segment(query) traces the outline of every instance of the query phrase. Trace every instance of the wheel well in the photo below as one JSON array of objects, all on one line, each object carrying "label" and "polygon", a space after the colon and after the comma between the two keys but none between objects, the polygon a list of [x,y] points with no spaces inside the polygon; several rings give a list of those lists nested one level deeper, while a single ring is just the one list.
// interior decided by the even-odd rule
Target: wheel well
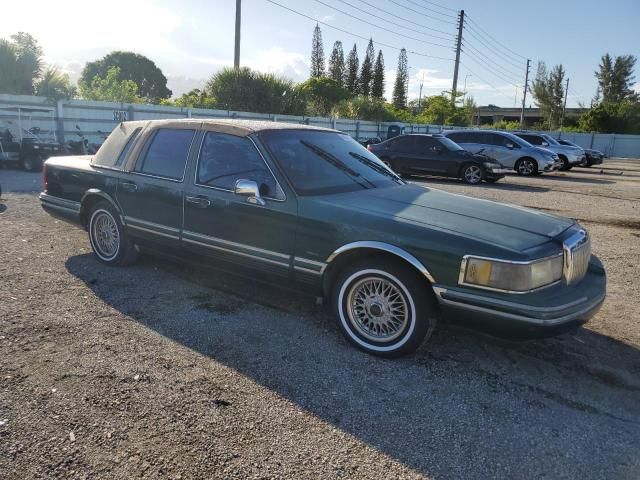
[{"label": "wheel well", "polygon": [[534,164],[536,168],[537,171],[538,167],[538,162],[533,158],[528,156],[524,156],[524,157],[519,158],[516,162],[514,166],[516,169],[520,162],[521,162],[524,160],[530,160],[535,163]]},{"label": "wheel well", "polygon": [[563,154],[559,153],[558,156],[559,158],[564,160],[568,160],[568,158]]},{"label": "wheel well", "polygon": [[357,248],[340,254],[327,266],[323,276],[323,283],[322,287],[325,298],[329,297],[331,293],[331,288],[341,272],[350,265],[357,261],[367,258],[373,260],[382,258],[390,260],[414,272],[421,280],[427,288],[426,290],[433,296],[434,305],[437,305],[435,294],[432,288],[431,282],[411,263],[403,258],[395,254],[373,248]]},{"label": "wheel well", "polygon": [[80,209],[80,219],[82,226],[86,229],[88,226],[89,219],[89,215],[95,204],[101,201],[104,201],[114,206],[117,212],[121,211],[114,205],[112,201],[97,193],[90,193],[83,198]]},{"label": "wheel well", "polygon": [[[464,168],[468,166],[469,165],[476,165],[476,163],[467,161],[468,162],[464,162],[460,167],[458,173],[459,176],[462,176]],[[482,166],[478,165],[481,169],[483,168]]]}]

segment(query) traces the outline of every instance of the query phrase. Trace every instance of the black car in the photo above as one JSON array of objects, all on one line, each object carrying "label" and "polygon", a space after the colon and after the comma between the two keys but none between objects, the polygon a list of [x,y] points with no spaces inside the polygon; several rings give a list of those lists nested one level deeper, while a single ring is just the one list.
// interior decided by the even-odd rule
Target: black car
[{"label": "black car", "polygon": [[[586,167],[590,167],[594,165],[602,164],[605,156],[603,152],[596,150],[588,148],[584,148],[585,153],[586,157],[584,162],[579,166]],[[562,145],[580,147],[574,143],[564,139],[557,139],[558,143]]]},{"label": "black car", "polygon": [[470,184],[480,184],[482,180],[492,183],[502,178],[507,170],[496,160],[488,156],[480,154],[473,154],[465,150],[458,144],[440,134],[409,134],[395,137],[378,144],[367,145],[368,150],[377,156],[394,171],[401,174],[424,174],[460,178]]}]

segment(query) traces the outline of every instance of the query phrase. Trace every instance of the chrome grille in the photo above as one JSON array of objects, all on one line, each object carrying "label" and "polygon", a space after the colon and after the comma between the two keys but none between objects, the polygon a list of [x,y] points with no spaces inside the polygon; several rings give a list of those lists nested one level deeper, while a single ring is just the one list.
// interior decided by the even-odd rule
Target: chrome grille
[{"label": "chrome grille", "polygon": [[564,256],[564,276],[568,285],[577,283],[584,278],[587,272],[591,254],[591,250],[590,239],[586,231],[580,230],[567,239],[563,244]]}]

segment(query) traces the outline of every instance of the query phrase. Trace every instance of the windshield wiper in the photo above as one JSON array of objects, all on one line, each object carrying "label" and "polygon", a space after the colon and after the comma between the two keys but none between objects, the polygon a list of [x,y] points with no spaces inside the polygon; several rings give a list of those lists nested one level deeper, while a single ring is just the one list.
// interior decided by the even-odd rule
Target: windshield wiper
[{"label": "windshield wiper", "polygon": [[381,174],[389,177],[393,180],[400,184],[404,185],[405,183],[400,177],[391,171],[375,162],[375,161],[354,152],[349,152],[349,156],[350,155],[355,158],[359,161],[364,164]]},{"label": "windshield wiper", "polygon": [[365,185],[357,180],[355,179],[360,176],[360,174],[347,166],[346,164],[330,153],[319,147],[311,143],[304,140],[300,140],[301,145],[302,144],[328,163],[351,176],[353,181],[365,189],[370,188]]}]

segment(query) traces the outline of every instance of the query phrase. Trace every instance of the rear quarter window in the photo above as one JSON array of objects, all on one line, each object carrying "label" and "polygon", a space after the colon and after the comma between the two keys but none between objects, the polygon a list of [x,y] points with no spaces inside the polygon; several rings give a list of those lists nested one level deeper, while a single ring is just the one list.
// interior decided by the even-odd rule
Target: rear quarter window
[{"label": "rear quarter window", "polygon": [[121,163],[120,156],[123,151],[129,144],[133,145],[132,137],[137,135],[144,125],[139,122],[125,122],[118,125],[110,134],[91,161],[92,165],[107,167],[118,167]]},{"label": "rear quarter window", "polygon": [[135,171],[143,174],[176,180],[183,180],[185,168],[190,147],[196,130],[188,129],[179,129],[161,128],[156,131],[151,140],[142,157],[137,163]]}]

